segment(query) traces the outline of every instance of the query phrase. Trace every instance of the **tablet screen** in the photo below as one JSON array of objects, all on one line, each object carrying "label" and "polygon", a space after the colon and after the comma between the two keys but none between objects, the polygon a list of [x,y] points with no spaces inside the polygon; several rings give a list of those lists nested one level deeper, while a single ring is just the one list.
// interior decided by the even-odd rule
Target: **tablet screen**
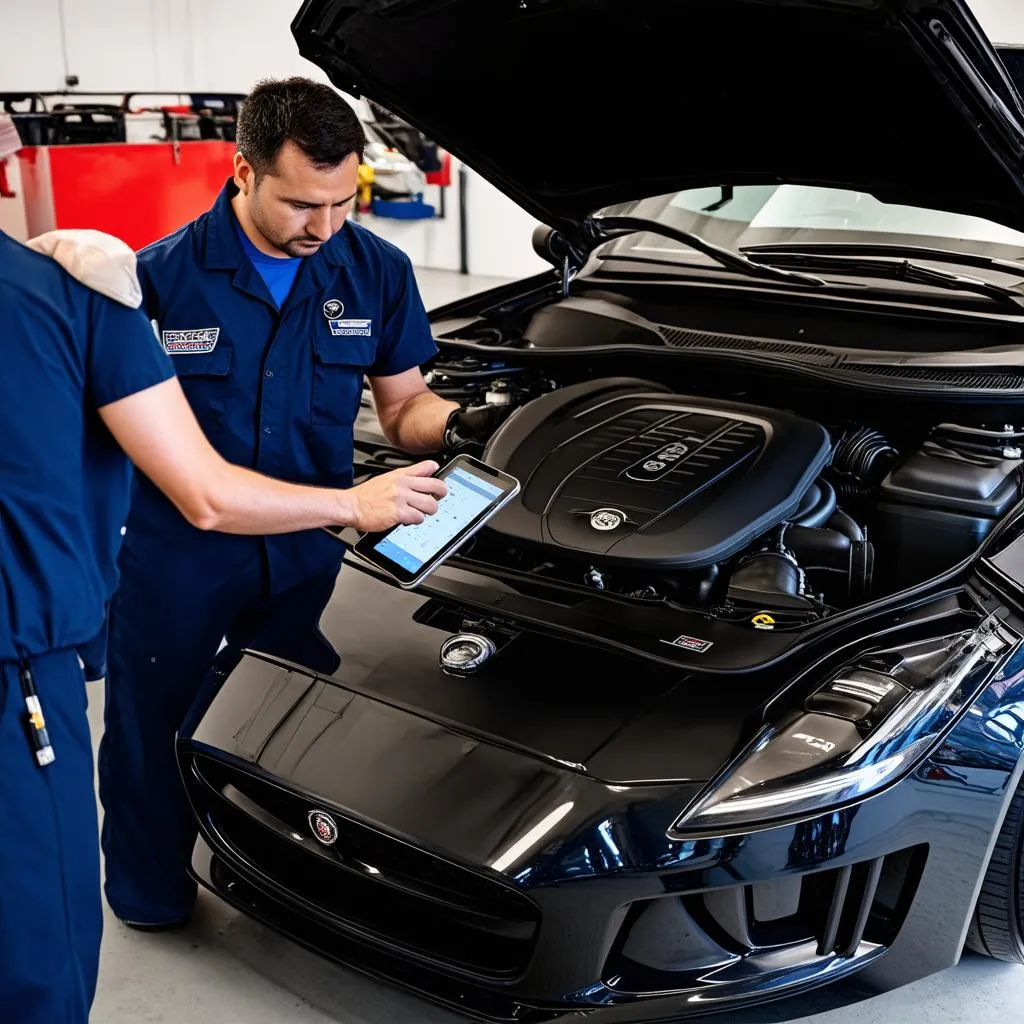
[{"label": "tablet screen", "polygon": [[505,493],[502,488],[462,468],[457,468],[444,477],[449,492],[438,502],[438,512],[417,525],[404,525],[396,527],[374,546],[374,550],[411,573],[416,573],[440,551],[463,529]]}]

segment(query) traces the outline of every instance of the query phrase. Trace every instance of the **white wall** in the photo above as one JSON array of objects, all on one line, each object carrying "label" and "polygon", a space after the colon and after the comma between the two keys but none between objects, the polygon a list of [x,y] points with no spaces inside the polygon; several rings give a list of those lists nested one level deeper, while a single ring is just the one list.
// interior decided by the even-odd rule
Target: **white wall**
[{"label": "white wall", "polygon": [[35,89],[58,89],[63,87],[64,68],[61,38],[60,0],[0,0],[0,29],[4,41],[0,67],[0,90]]},{"label": "white wall", "polygon": [[6,43],[0,65],[0,90],[57,90],[63,88],[66,73],[79,76],[79,90],[203,90],[246,91],[259,77],[299,73],[326,82],[320,70],[299,56],[288,26],[299,6],[298,0],[247,0],[243,5],[230,0],[0,0],[0,23]]},{"label": "white wall", "polygon": [[[0,26],[4,39],[18,44],[5,46],[0,63],[0,90],[63,90],[67,73],[79,77],[75,91],[247,91],[261,78],[300,74],[326,83],[326,75],[299,55],[289,27],[300,0],[94,0],[0,0]],[[467,186],[468,267],[471,273],[499,277],[520,277],[548,267],[533,251],[529,240],[536,221],[471,170]],[[457,177],[448,192],[445,220],[403,222],[364,216],[361,222],[404,249],[417,266],[456,270],[460,269]],[[424,200],[437,205],[438,189],[429,187]]]},{"label": "white wall", "polygon": [[1020,0],[969,0],[968,4],[988,37],[996,44],[1024,44],[1024,2]]}]

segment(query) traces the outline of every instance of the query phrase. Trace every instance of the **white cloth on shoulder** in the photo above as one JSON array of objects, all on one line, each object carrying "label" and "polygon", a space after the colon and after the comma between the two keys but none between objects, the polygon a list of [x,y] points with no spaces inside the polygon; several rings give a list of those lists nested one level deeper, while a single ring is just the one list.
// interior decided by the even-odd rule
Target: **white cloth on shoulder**
[{"label": "white cloth on shoulder", "polygon": [[57,261],[70,274],[84,285],[130,308],[138,308],[142,301],[142,293],[137,274],[137,261],[135,252],[126,243],[112,235],[90,229],[57,229],[37,236],[24,243],[30,248]]}]

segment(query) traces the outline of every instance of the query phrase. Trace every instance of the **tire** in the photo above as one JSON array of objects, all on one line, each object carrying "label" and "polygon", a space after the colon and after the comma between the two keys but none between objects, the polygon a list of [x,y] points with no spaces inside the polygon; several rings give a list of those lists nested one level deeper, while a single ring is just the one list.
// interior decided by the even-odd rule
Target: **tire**
[{"label": "tire", "polygon": [[1024,782],[1015,793],[996,842],[967,936],[966,945],[973,952],[1005,962],[1024,965]]}]

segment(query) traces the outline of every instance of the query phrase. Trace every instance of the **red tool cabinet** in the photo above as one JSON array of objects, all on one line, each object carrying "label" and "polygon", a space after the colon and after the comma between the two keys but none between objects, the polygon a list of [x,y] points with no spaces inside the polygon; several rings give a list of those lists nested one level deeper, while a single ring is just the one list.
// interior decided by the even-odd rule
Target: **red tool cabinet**
[{"label": "red tool cabinet", "polygon": [[115,235],[136,250],[174,231],[209,208],[232,171],[235,143],[212,140],[172,142],[112,143],[26,147],[18,153],[29,238],[56,228],[90,228]]}]

